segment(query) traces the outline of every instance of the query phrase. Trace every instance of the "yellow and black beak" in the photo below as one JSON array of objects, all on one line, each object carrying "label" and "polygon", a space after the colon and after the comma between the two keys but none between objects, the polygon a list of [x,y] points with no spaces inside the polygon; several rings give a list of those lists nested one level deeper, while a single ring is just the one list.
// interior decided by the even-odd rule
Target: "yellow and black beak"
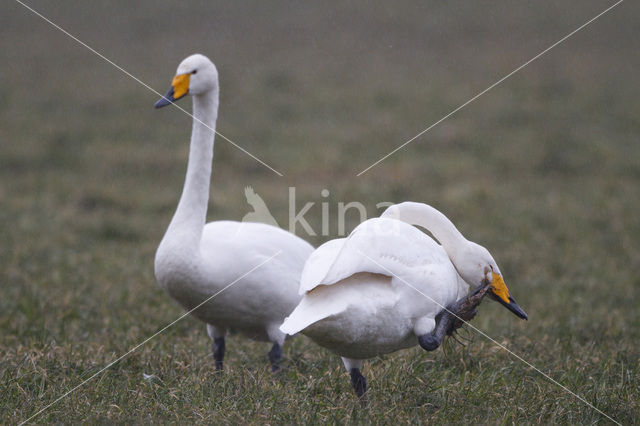
[{"label": "yellow and black beak", "polygon": [[178,100],[188,94],[190,79],[190,74],[179,74],[174,77],[171,84],[171,87],[167,93],[159,100],[155,104],[155,108],[160,108],[168,105]]},{"label": "yellow and black beak", "polygon": [[491,275],[493,276],[491,286],[489,293],[492,298],[501,304],[521,319],[528,320],[528,315],[524,312],[510,295],[505,283],[501,275],[495,272]]}]

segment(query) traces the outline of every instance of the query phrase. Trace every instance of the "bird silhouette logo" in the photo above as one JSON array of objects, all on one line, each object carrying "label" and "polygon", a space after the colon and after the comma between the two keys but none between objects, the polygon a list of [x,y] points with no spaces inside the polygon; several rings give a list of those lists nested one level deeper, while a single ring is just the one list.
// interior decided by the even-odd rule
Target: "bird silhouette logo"
[{"label": "bird silhouette logo", "polygon": [[241,222],[255,222],[267,224],[274,226],[279,227],[277,222],[270,212],[265,202],[254,190],[251,186],[247,186],[244,191],[247,202],[254,210],[244,215]]}]

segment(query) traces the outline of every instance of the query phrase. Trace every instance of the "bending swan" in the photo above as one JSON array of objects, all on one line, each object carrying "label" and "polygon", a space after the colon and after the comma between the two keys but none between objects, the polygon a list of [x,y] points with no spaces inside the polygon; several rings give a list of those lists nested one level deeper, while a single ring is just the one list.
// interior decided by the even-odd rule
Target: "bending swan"
[{"label": "bending swan", "polygon": [[[381,217],[364,221],[346,238],[329,241],[316,249],[306,262],[302,275],[300,291],[305,297],[280,327],[282,331],[289,334],[300,332],[342,357],[346,369],[350,372],[352,384],[357,395],[362,398],[366,390],[366,379],[361,375],[362,360],[419,344],[427,350],[435,350],[441,342],[442,334],[433,335],[438,313],[469,293],[469,285],[477,289],[484,283],[491,283],[489,294],[519,317],[527,320],[527,315],[511,297],[496,262],[485,248],[464,238],[451,221],[435,208],[422,203],[406,202],[388,208]],[[430,231],[440,244],[412,225],[418,225]]]},{"label": "bending swan", "polygon": [[208,201],[219,93],[218,74],[215,65],[203,55],[195,54],[181,61],[168,93],[155,104],[156,109],[165,106],[189,94],[193,97],[193,123],[187,172],[182,195],[172,220],[157,250],[155,260],[155,276],[161,287],[185,309],[192,310],[209,298],[207,302],[190,314],[207,323],[207,332],[213,340],[213,354],[217,370],[222,368],[225,349],[225,336],[228,329],[233,328],[254,339],[273,342],[269,357],[273,371],[277,370],[282,354],[282,348],[286,335],[278,329],[280,324],[300,300],[297,289],[304,262],[313,250],[312,246],[294,235],[279,228],[265,224],[218,221],[205,224]]}]

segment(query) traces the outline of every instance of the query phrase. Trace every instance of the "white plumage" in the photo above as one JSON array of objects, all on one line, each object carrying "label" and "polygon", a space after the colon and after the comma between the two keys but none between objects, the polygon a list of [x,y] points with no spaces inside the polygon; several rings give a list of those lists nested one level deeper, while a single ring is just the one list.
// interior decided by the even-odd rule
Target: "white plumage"
[{"label": "white plumage", "polygon": [[[435,316],[446,306],[468,292],[468,286],[457,274],[445,251],[428,236],[413,226],[393,219],[377,218],[363,222],[347,238],[331,241],[319,247],[308,259],[302,275],[301,288],[305,297],[280,328],[290,335],[300,331],[345,357],[364,359],[417,344],[413,326],[422,326],[415,334],[423,334],[431,331],[435,325]],[[420,293],[428,294],[434,301],[427,298]]]},{"label": "white plumage", "polygon": [[189,311],[216,293],[218,294],[191,314],[206,323],[208,332],[214,340],[214,355],[217,367],[221,369],[224,352],[224,337],[228,328],[233,328],[254,339],[274,342],[274,346],[269,356],[275,370],[286,335],[278,329],[284,318],[301,299],[297,291],[303,264],[314,248],[303,240],[279,228],[267,224],[220,221],[205,224],[208,202],[219,91],[217,70],[212,62],[203,55],[191,55],[180,64],[170,90],[155,106],[162,107],[188,94],[192,95],[194,117],[186,179],[176,212],[156,252],[155,273],[158,282],[167,293]]},{"label": "white plumage", "polygon": [[[497,265],[486,249],[465,239],[444,215],[432,207],[425,204],[407,202],[389,207],[381,217],[364,221],[346,238],[329,241],[316,249],[306,262],[302,275],[300,290],[304,296],[301,302],[283,323],[281,330],[289,334],[301,332],[342,357],[345,365],[352,375],[352,383],[360,397],[366,388],[365,382],[359,371],[362,360],[419,344],[419,338],[432,332],[436,324],[436,317],[443,309],[468,293],[470,286],[477,287],[487,280],[492,284],[492,290],[506,306],[519,316],[526,316],[509,295]],[[419,230],[413,224],[429,230],[441,245]]]}]

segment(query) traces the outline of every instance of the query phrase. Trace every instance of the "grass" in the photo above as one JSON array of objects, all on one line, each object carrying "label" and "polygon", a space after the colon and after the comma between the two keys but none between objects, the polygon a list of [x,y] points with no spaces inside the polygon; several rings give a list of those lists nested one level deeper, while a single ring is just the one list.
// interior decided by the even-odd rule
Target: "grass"
[{"label": "grass", "polygon": [[[288,2],[235,4],[92,2],[55,4],[35,0],[31,5],[157,89],[164,92],[180,59],[197,50],[216,60],[221,76],[220,131],[286,175],[280,178],[222,140],[217,141],[209,219],[240,219],[248,210],[242,188],[252,184],[282,225],[288,221],[288,187],[295,186],[298,203],[316,202],[306,218],[319,231],[321,202],[362,201],[373,215],[376,202],[411,200],[433,203],[451,217],[465,235],[492,250],[515,297],[531,318],[521,323],[496,304],[484,303],[474,324],[621,423],[637,423],[640,410],[640,277],[640,169],[637,16],[632,3],[625,3],[359,178],[355,174],[607,7],[602,1],[519,4],[498,2],[480,5],[458,1],[439,4],[306,5]],[[15,3],[0,5],[0,56],[4,70],[0,75],[0,423],[15,423],[28,418],[183,313],[155,283],[152,266],[156,247],[173,212],[184,179],[190,118],[172,109],[153,111],[155,96]],[[225,373],[215,373],[204,325],[188,317],[35,418],[33,422],[294,423],[608,423],[603,416],[477,334],[465,348],[453,344],[430,355],[416,348],[369,361],[364,370],[370,384],[370,409],[364,412],[356,402],[338,358],[301,335],[285,346],[285,370],[275,378],[267,371],[267,345],[230,336]],[[331,236],[308,237],[316,245],[337,234],[337,221],[331,216]],[[356,225],[356,216],[349,216],[348,229]]]}]

